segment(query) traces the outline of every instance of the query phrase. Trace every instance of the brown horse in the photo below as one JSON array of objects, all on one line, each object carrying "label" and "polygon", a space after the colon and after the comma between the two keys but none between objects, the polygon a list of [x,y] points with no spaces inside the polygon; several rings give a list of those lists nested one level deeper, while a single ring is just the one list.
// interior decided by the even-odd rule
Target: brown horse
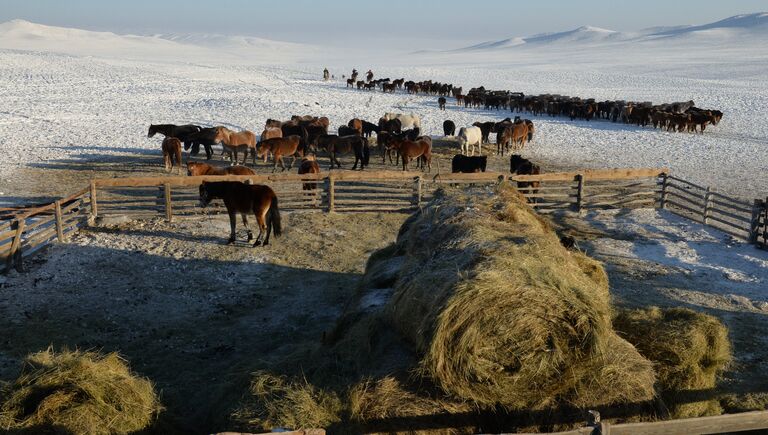
[{"label": "brown horse", "polygon": [[429,172],[431,169],[431,140],[427,141],[422,137],[415,141],[411,141],[406,139],[397,141],[393,144],[399,152],[400,156],[402,159],[403,171],[407,171],[410,161],[414,159],[420,159],[416,164],[422,166],[426,164]]},{"label": "brown horse", "polygon": [[348,127],[357,130],[362,137],[363,134],[363,121],[357,118],[354,118],[348,122]]},{"label": "brown horse", "polygon": [[250,131],[246,130],[239,132],[234,132],[223,126],[216,127],[216,128],[215,142],[222,142],[225,151],[235,155],[232,160],[232,164],[236,164],[238,151],[243,149],[244,155],[243,164],[245,164],[250,150],[253,158],[253,164],[256,164],[256,135]]},{"label": "brown horse", "polygon": [[[298,169],[298,174],[315,174],[320,173],[320,169],[318,164],[314,155],[309,155],[303,158]],[[316,189],[317,183],[303,183],[302,187],[304,191],[305,190],[312,190]]]},{"label": "brown horse", "polygon": [[262,238],[266,231],[266,237],[263,241],[264,246],[269,244],[270,233],[274,230],[275,237],[282,235],[282,229],[277,196],[270,187],[262,185],[248,185],[238,182],[205,182],[199,186],[200,203],[201,207],[205,207],[215,198],[223,199],[229,216],[231,230],[228,244],[235,243],[236,214],[240,212],[243,223],[246,228],[249,242],[253,239],[253,235],[248,226],[247,214],[251,212],[255,214],[259,228],[259,234],[253,246],[258,246],[262,244]]},{"label": "brown horse", "polygon": [[187,162],[187,174],[190,176],[217,175],[255,175],[255,172],[251,169],[247,167],[238,165],[223,167],[219,168],[202,162]]},{"label": "brown horse", "polygon": [[177,167],[179,172],[181,172],[182,156],[181,148],[182,144],[178,138],[172,137],[166,137],[162,143],[162,149],[165,167],[166,172],[170,172],[173,170],[174,162]]},{"label": "brown horse", "polygon": [[271,152],[273,156],[274,164],[273,172],[275,172],[279,163],[283,171],[286,169],[283,160],[283,156],[292,156],[293,158],[288,169],[292,168],[297,156],[303,156],[305,152],[304,148],[300,147],[301,137],[296,135],[292,135],[286,137],[274,138],[261,141],[258,145],[258,157],[264,157],[266,161],[267,154]]}]

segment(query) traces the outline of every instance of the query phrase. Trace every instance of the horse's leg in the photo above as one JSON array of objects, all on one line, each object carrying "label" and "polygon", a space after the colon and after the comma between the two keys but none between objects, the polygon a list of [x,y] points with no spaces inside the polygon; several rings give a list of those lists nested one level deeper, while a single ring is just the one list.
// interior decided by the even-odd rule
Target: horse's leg
[{"label": "horse's leg", "polygon": [[235,242],[236,238],[235,233],[236,235],[236,212],[234,210],[228,211],[230,222],[230,226],[231,230],[230,232],[230,236],[227,243],[229,244],[233,244]]},{"label": "horse's leg", "polygon": [[245,166],[247,162],[247,159],[249,154],[249,150],[247,146],[246,146],[243,151],[243,158],[242,165]]},{"label": "horse's leg", "polygon": [[210,145],[204,144],[204,146],[206,154],[206,160],[210,160],[211,159],[213,155],[212,146]]},{"label": "horse's leg", "polygon": [[[260,210],[255,206],[253,211],[256,217],[259,228],[259,233],[253,246],[258,246],[262,244],[262,238],[264,237],[264,233],[266,228],[265,219],[266,213],[270,207],[264,207],[264,209]],[[265,244],[269,242],[267,241]]]},{"label": "horse's leg", "polygon": [[249,242],[253,239],[253,235],[248,225],[247,217],[247,213],[241,213],[243,224],[246,229],[247,233],[247,241]]},{"label": "horse's leg", "polygon": [[169,169],[170,163],[170,154],[164,151],[163,157],[164,161],[164,163],[165,171],[168,172],[170,168]]}]

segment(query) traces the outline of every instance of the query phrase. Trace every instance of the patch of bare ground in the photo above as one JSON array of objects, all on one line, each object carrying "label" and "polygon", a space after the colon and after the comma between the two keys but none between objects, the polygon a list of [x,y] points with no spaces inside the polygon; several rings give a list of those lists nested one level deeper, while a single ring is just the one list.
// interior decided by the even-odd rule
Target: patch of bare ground
[{"label": "patch of bare ground", "polygon": [[244,242],[245,232],[239,231],[239,244],[225,245],[229,230],[226,214],[169,222],[159,219],[129,222],[114,226],[87,228],[73,235],[69,243],[57,244],[30,261],[28,274],[11,273],[0,284],[0,379],[14,379],[23,356],[50,346],[118,351],[130,361],[133,369],[156,382],[162,400],[171,413],[200,429],[209,424],[209,415],[226,416],[226,408],[248,384],[248,373],[276,362],[299,347],[319,342],[323,331],[330,329],[357,285],[368,254],[391,243],[407,214],[393,213],[327,214],[319,213],[283,213],[284,235],[267,247],[254,248]]}]

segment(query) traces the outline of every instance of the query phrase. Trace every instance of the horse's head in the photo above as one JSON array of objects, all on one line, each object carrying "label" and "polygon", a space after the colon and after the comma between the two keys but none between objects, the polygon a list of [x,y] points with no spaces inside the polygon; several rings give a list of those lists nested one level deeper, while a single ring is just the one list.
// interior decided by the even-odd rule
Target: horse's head
[{"label": "horse's head", "polygon": [[153,125],[150,125],[147,137],[150,138],[154,136],[157,132],[157,126]]},{"label": "horse's head", "polygon": [[209,189],[207,183],[203,182],[199,187],[199,196],[200,201],[199,203],[202,208],[204,208],[208,206],[213,198]]},{"label": "horse's head", "polygon": [[190,176],[195,176],[200,175],[201,164],[198,162],[188,162],[187,165],[187,175]]},{"label": "horse's head", "polygon": [[218,126],[220,127],[215,127],[215,133],[214,142],[220,142],[228,140],[230,132],[232,131],[228,130],[226,127]]}]

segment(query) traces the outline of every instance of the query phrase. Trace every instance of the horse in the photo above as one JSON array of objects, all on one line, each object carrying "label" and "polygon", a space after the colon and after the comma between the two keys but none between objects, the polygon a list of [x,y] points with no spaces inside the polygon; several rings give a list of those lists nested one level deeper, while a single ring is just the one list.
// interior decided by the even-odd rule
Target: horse
[{"label": "horse", "polygon": [[362,120],[362,129],[364,137],[369,138],[374,132],[378,134],[381,130],[379,126],[370,122],[369,122]]},{"label": "horse", "polygon": [[[510,171],[512,174],[523,175],[536,175],[541,174],[541,168],[537,165],[517,154],[513,154],[510,158]],[[539,192],[537,191],[540,186],[540,181],[517,181],[517,189],[530,189],[530,193],[534,195]],[[529,202],[536,202],[536,198],[528,198]]]},{"label": "horse", "polygon": [[487,156],[466,156],[462,154],[456,154],[452,160],[451,173],[467,173],[486,172],[487,164]]},{"label": "horse", "polygon": [[217,175],[255,175],[256,173],[251,169],[247,167],[239,165],[222,167],[220,168],[201,162],[187,162],[187,174],[190,176]]},{"label": "horse", "polygon": [[188,137],[192,134],[200,131],[201,127],[196,125],[190,124],[178,126],[171,124],[150,124],[147,137],[151,138],[157,133],[163,134],[166,137],[176,137],[182,142],[184,142],[184,149],[188,150],[190,145]]},{"label": "horse", "polygon": [[493,131],[496,124],[495,122],[476,122],[471,125],[480,128],[482,134],[481,138],[483,143],[489,143],[489,134]]},{"label": "horse", "polygon": [[[316,159],[314,155],[308,155],[302,159],[298,169],[298,174],[315,174],[320,173],[320,169]],[[317,183],[308,183],[302,183],[302,190],[315,190],[317,186]]]},{"label": "horse", "polygon": [[367,82],[371,82],[373,80],[374,74],[371,70],[368,70],[367,74],[366,72],[366,80]]},{"label": "horse", "polygon": [[479,154],[482,154],[482,133],[479,127],[471,126],[473,127],[462,127],[459,131],[458,137],[462,155],[467,155],[471,146],[472,149],[472,155],[474,155],[474,146],[477,145]]},{"label": "horse", "polygon": [[358,130],[355,128],[347,126],[339,126],[338,131],[338,136],[345,136],[354,135],[361,136],[362,134],[362,129]]},{"label": "horse", "polygon": [[243,164],[245,164],[250,150],[253,158],[253,164],[256,165],[256,155],[255,151],[256,147],[256,135],[250,131],[246,130],[239,132],[234,132],[223,126],[220,126],[216,128],[216,135],[215,139],[217,142],[221,142],[225,150],[235,155],[232,160],[232,164],[237,164],[237,151],[244,148],[244,155]]},{"label": "horse", "polygon": [[454,122],[450,120],[446,120],[443,124],[444,135],[447,136],[454,136],[456,127]]},{"label": "horse", "polygon": [[399,133],[402,131],[402,122],[398,119],[385,119],[383,116],[379,121],[380,132]]},{"label": "horse", "polygon": [[263,156],[266,160],[267,153],[272,152],[274,163],[273,172],[275,172],[279,163],[284,172],[286,169],[282,157],[285,156],[292,156],[293,158],[288,168],[290,170],[295,162],[297,156],[303,156],[307,150],[303,147],[300,147],[301,139],[298,135],[293,135],[286,137],[274,138],[260,141],[258,145],[258,158]]},{"label": "horse", "polygon": [[444,111],[445,109],[446,102],[446,98],[441,96],[441,97],[438,98],[438,101],[439,109]]},{"label": "horse", "polygon": [[188,136],[188,142],[185,142],[185,150],[191,146],[192,149],[190,154],[194,156],[198,154],[200,145],[203,145],[206,153],[206,159],[210,160],[213,155],[212,145],[219,143],[216,139],[216,128],[202,128],[199,132],[193,133]]},{"label": "horse", "polygon": [[402,159],[403,171],[407,171],[410,161],[414,159],[418,159],[423,169],[423,164],[427,164],[428,172],[431,171],[431,142],[420,138],[420,140],[412,141],[406,139],[401,141],[400,142],[398,147],[399,153]]},{"label": "horse", "polygon": [[181,172],[182,154],[181,149],[182,145],[180,140],[175,137],[166,137],[162,143],[162,149],[165,167],[166,172],[171,172],[173,169],[174,162],[177,167],[179,172]]},{"label": "horse", "polygon": [[407,114],[393,113],[389,112],[384,115],[383,119],[386,121],[394,119],[399,119],[401,123],[401,129],[416,128],[421,128],[421,121],[419,116],[414,114]]},{"label": "horse", "polygon": [[355,156],[355,162],[352,169],[356,170],[359,161],[362,171],[369,163],[370,152],[367,140],[357,135],[340,136],[332,135],[326,135],[318,138],[318,145],[329,152],[330,158],[330,169],[334,168],[334,162],[339,169],[341,166],[336,154],[343,154],[353,152]]},{"label": "horse", "polygon": [[262,244],[262,237],[266,231],[266,237],[263,241],[263,245],[269,245],[270,234],[273,230],[276,238],[282,234],[281,220],[279,212],[277,196],[270,187],[263,185],[249,185],[238,182],[204,182],[199,186],[200,205],[204,208],[210,203],[212,199],[219,198],[223,200],[229,216],[231,232],[227,244],[233,244],[236,239],[236,214],[240,213],[247,232],[249,243],[254,237],[248,225],[247,214],[251,212],[255,214],[259,228],[259,234],[253,246],[258,246]]},{"label": "horse", "polygon": [[361,120],[357,118],[353,118],[348,122],[347,126],[350,128],[357,130],[359,132],[359,136],[363,134],[363,127],[362,120]]},{"label": "horse", "polygon": [[350,86],[354,88],[356,80],[356,75],[355,77],[347,79],[346,82],[346,87],[350,87]]}]

